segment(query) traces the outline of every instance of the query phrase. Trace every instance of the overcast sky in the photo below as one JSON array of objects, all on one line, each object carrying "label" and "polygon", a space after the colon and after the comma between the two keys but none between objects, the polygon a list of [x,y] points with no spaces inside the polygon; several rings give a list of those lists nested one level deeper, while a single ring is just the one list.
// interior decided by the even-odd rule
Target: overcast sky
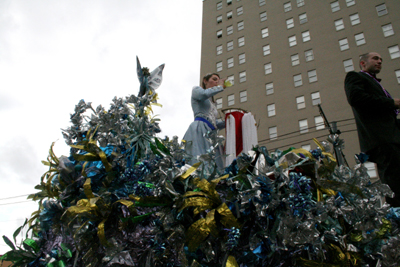
[{"label": "overcast sky", "polygon": [[[139,85],[136,73],[136,54],[139,58],[142,65],[152,70],[161,64],[165,63],[163,82],[158,91],[161,108],[155,108],[155,114],[160,114],[162,131],[160,137],[177,135],[181,139],[193,118],[190,102],[191,87],[198,84],[200,73],[201,27],[202,0],[56,0],[0,0],[0,120],[2,124],[0,134],[0,236],[6,235],[11,239],[13,233],[37,207],[36,202],[26,202],[26,195],[35,192],[34,186],[40,183],[40,177],[48,169],[40,163],[47,158],[51,143],[56,141],[55,152],[57,156],[68,155],[68,149],[63,140],[60,129],[69,127],[69,117],[80,99],[91,102],[94,108],[100,105],[107,107],[114,96],[123,97],[132,94],[137,94]],[[9,250],[4,242],[0,239],[0,255]]]}]

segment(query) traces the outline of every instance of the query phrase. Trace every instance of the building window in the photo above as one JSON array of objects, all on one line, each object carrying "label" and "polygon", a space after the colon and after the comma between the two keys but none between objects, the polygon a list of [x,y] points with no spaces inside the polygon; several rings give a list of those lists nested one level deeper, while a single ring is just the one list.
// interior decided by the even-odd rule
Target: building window
[{"label": "building window", "polygon": [[259,6],[262,6],[266,4],[266,0],[259,0]]},{"label": "building window", "polygon": [[363,165],[367,168],[367,172],[371,179],[372,178],[376,178],[378,175],[377,176],[377,172],[376,168],[375,163],[371,162],[365,162]]},{"label": "building window", "polygon": [[325,128],[324,122],[322,116],[318,116],[314,117],[315,122],[316,130],[320,130]]},{"label": "building window", "polygon": [[311,96],[312,101],[312,105],[317,105],[321,103],[320,94],[319,92],[314,92],[316,93],[312,93]]},{"label": "building window", "polygon": [[358,13],[355,14],[351,15],[350,16],[351,25],[353,26],[356,25],[360,23],[360,19]]},{"label": "building window", "polygon": [[387,25],[383,25],[382,28],[384,36],[384,37],[388,37],[389,36],[394,35],[394,31],[392,25],[393,24],[385,24]]},{"label": "building window", "polygon": [[237,16],[239,16],[243,14],[243,7],[241,6],[242,7],[238,7],[237,10]]},{"label": "building window", "polygon": [[302,24],[306,23],[308,20],[307,21],[307,17],[306,13],[302,13],[304,14],[299,15],[299,23]]},{"label": "building window", "polygon": [[271,83],[267,83],[266,86],[266,95],[270,95],[274,93],[274,89],[272,81]]},{"label": "building window", "polygon": [[305,145],[303,145],[300,147],[308,151],[311,151],[311,145],[309,144]]},{"label": "building window", "polygon": [[239,39],[238,37],[238,47],[240,47],[245,45],[245,38],[244,37],[240,37]]},{"label": "building window", "polygon": [[395,73],[398,83],[400,84],[400,70],[396,70]]},{"label": "building window", "polygon": [[272,73],[272,64],[270,63],[268,63],[264,65],[265,73],[265,74],[269,74]]},{"label": "building window", "polygon": [[334,22],[336,30],[337,31],[344,29],[344,26],[343,19],[338,19],[340,20],[337,20]]},{"label": "building window", "polygon": [[352,59],[347,59],[349,60],[344,60],[343,63],[345,71],[346,72],[353,71],[354,69],[354,67]]},{"label": "building window", "polygon": [[269,104],[271,105],[267,105],[268,117],[271,117],[276,115],[275,106],[275,104]]},{"label": "building window", "polygon": [[219,23],[217,24],[222,23],[222,15],[221,15],[217,17],[217,23]]},{"label": "building window", "polygon": [[349,7],[355,5],[355,0],[346,0],[346,4],[348,8]]},{"label": "building window", "polygon": [[217,72],[222,71],[223,67],[222,62],[218,62],[217,64],[216,62],[216,68]]},{"label": "building window", "polygon": [[313,51],[312,49],[305,51],[305,56],[306,62],[308,62],[314,60],[314,56]]},{"label": "building window", "polygon": [[240,100],[241,104],[242,102],[246,102],[247,100],[247,91],[241,91],[240,94]]},{"label": "building window", "polygon": [[277,127],[275,126],[273,127],[269,127],[269,139],[272,140],[277,139],[278,136],[277,131]]},{"label": "building window", "polygon": [[228,95],[228,106],[231,106],[235,104],[234,94],[230,94],[232,95]]},{"label": "building window", "polygon": [[239,64],[242,64],[246,62],[245,53],[243,53],[239,55]]},{"label": "building window", "polygon": [[388,48],[391,59],[395,59],[400,57],[400,55],[399,46],[397,45],[393,46],[392,46]]},{"label": "building window", "polygon": [[291,18],[286,20],[287,28],[288,29],[295,27],[294,26],[294,20],[295,19]]},{"label": "building window", "polygon": [[222,30],[218,30],[217,33],[217,38],[221,38],[222,37],[222,33],[223,31]]},{"label": "building window", "polygon": [[260,21],[262,22],[267,20],[267,12],[264,12],[260,13]]},{"label": "building window", "polygon": [[289,2],[285,3],[284,4],[284,12],[288,12],[292,10],[291,3]]},{"label": "building window", "polygon": [[306,31],[302,33],[302,38],[304,43],[305,42],[310,41],[311,37],[310,39],[310,32],[308,31]]},{"label": "building window", "polygon": [[227,35],[229,35],[233,33],[233,26],[231,25],[227,27]]},{"label": "building window", "polygon": [[227,0],[227,5],[231,5],[232,4],[232,0]]},{"label": "building window", "polygon": [[297,87],[298,87],[302,85],[302,78],[301,74],[297,74],[299,75],[295,75],[293,76],[294,82],[294,86]]},{"label": "building window", "polygon": [[299,55],[297,54],[293,55],[291,57],[292,66],[295,66],[300,64],[299,57]]},{"label": "building window", "polygon": [[355,37],[356,45],[358,46],[362,45],[366,43],[365,38],[363,33],[358,33],[360,34],[356,34]]},{"label": "building window", "polygon": [[223,102],[222,98],[218,98],[217,100],[216,98],[216,107],[217,109],[221,109],[222,107],[222,100]]},{"label": "building window", "polygon": [[309,84],[310,83],[312,83],[317,81],[317,75],[316,70],[310,70],[312,71],[308,71]]},{"label": "building window", "polygon": [[376,6],[376,9],[378,16],[382,16],[387,14],[388,12],[385,4],[381,4],[381,5]]},{"label": "building window", "polygon": [[233,41],[229,41],[227,44],[227,51],[229,51],[233,50]]},{"label": "building window", "polygon": [[297,7],[300,7],[305,5],[305,1],[303,0],[297,0]]},{"label": "building window", "polygon": [[238,31],[240,31],[244,29],[244,21],[240,21],[239,23],[238,21],[237,28],[238,26]]},{"label": "building window", "polygon": [[300,133],[307,133],[308,131],[308,124],[307,119],[303,119],[305,120],[301,120],[300,119],[299,124]]},{"label": "building window", "polygon": [[347,38],[346,38],[339,40],[339,42],[340,50],[343,51],[349,49],[349,46]]},{"label": "building window", "polygon": [[229,58],[227,60],[227,66],[228,68],[232,68],[234,65],[234,61],[233,57]]},{"label": "building window", "polygon": [[269,36],[268,28],[265,28],[261,30],[262,39],[263,38],[265,38]]},{"label": "building window", "polygon": [[297,45],[297,43],[296,36],[294,35],[292,37],[291,35],[288,39],[290,48],[291,47]]},{"label": "building window", "polygon": [[306,107],[305,102],[305,97],[303,96],[298,96],[300,97],[296,97],[297,110],[298,109],[304,109]]},{"label": "building window", "polygon": [[270,54],[270,45],[269,44],[264,46],[263,47],[263,55],[265,56]]},{"label": "building window", "polygon": [[217,46],[216,49],[217,55],[219,55],[223,53],[223,46],[221,45]]},{"label": "building window", "polygon": [[331,8],[332,12],[336,12],[340,10],[339,1],[336,1],[331,3]]},{"label": "building window", "polygon": [[222,2],[218,2],[217,5],[217,10],[223,9],[222,8]]},{"label": "building window", "polygon": [[246,72],[244,71],[242,72],[240,72],[239,75],[239,82],[241,83],[246,81]]},{"label": "building window", "polygon": [[230,11],[228,12],[227,13],[227,19],[231,19],[233,14],[233,13],[234,12]]},{"label": "building window", "polygon": [[231,82],[232,86],[234,85],[234,75],[230,75],[232,76],[228,76],[227,79],[228,80]]}]

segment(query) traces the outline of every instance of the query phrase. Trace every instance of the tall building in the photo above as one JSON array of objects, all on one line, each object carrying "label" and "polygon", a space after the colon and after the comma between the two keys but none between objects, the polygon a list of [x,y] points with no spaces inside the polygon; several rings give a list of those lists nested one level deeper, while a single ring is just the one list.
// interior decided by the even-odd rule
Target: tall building
[{"label": "tall building", "polygon": [[400,29],[399,0],[340,0],[334,1],[308,0],[203,0],[203,9],[201,74],[216,72],[232,81],[234,85],[215,97],[219,111],[229,108],[240,108],[252,112],[258,124],[258,137],[260,145],[266,146],[268,150],[285,149],[291,146],[312,149],[317,148],[311,138],[325,140],[329,132],[324,124],[318,108],[319,102],[329,122],[336,121],[345,145],[344,154],[351,167],[355,163],[354,155],[360,151],[354,117],[344,91],[344,79],[347,71],[359,70],[359,55],[372,51],[380,53],[383,59],[383,69],[379,75],[385,88],[396,98],[400,97],[400,56],[399,43]]}]

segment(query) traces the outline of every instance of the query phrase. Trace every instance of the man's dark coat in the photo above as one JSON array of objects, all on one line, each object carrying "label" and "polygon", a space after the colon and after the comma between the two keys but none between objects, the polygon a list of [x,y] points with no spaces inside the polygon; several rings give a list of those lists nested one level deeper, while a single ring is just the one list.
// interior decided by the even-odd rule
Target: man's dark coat
[{"label": "man's dark coat", "polygon": [[352,71],[346,75],[345,84],[345,89],[348,101],[352,107],[356,122],[358,133],[361,151],[366,152],[383,144],[390,143],[395,143],[400,144],[400,123],[396,118],[394,100],[387,97],[379,83],[372,77],[365,73]]}]

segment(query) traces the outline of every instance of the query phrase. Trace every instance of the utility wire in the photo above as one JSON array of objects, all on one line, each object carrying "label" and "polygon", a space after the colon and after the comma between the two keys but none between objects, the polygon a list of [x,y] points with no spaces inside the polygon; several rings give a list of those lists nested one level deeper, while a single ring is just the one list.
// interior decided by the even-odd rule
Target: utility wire
[{"label": "utility wire", "polygon": [[[279,136],[281,137],[293,134],[299,133],[301,130],[295,130],[297,131],[287,133],[282,135]],[[345,121],[354,120],[354,118],[349,118],[351,119],[346,119],[338,121],[335,122],[341,122]],[[308,129],[306,130],[312,129],[318,127],[316,126],[312,126],[310,127],[309,127],[302,129],[303,130]],[[270,140],[269,139],[265,139],[263,140],[258,141],[261,142],[266,140]],[[344,126],[342,125],[337,125],[340,126]],[[351,123],[354,124],[356,123]]]},{"label": "utility wire", "polygon": [[0,206],[7,205],[15,204],[22,203],[26,203],[30,202],[30,203],[33,201],[19,201],[21,202],[16,202],[8,203],[0,204]]},{"label": "utility wire", "polygon": [[[306,139],[301,141],[300,141],[289,144],[285,144],[285,146],[289,146],[297,144],[303,143],[307,141],[311,141],[313,139]],[[341,133],[350,132],[357,131],[357,129],[355,129],[351,130],[344,131]],[[281,147],[275,147],[277,148],[267,149],[270,151],[274,151],[279,148]],[[316,138],[326,137],[326,134],[321,136],[315,137]]]},{"label": "utility wire", "polygon": [[[305,128],[301,130],[298,130],[281,135],[278,136],[283,137],[290,135],[300,133],[301,131],[313,129],[319,126],[311,126],[306,128]],[[261,140],[258,142],[261,143],[265,141],[269,141],[271,139],[269,138]],[[350,125],[355,124],[355,123],[356,122],[344,125],[337,125],[341,127]],[[279,140],[275,140],[278,141],[292,138],[294,137],[289,137],[284,139],[280,138]],[[341,120],[340,122],[352,120],[354,119],[343,119],[345,120]],[[336,122],[338,122],[337,120]]]},{"label": "utility wire", "polygon": [[3,200],[15,198],[26,196],[29,196],[31,194],[25,194],[27,195],[13,196],[14,197],[1,198],[0,201]]},{"label": "utility wire", "polygon": [[0,221],[0,223],[9,222],[17,221],[24,220],[27,218],[22,218],[20,219],[8,220],[4,221]]}]

